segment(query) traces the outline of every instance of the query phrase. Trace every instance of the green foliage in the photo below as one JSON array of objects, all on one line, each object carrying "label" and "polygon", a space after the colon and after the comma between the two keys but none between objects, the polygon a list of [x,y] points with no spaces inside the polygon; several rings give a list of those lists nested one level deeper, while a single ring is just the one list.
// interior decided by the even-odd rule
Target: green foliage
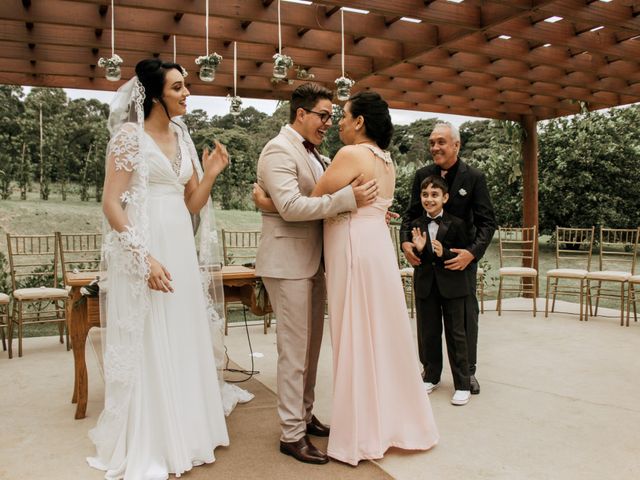
[{"label": "green foliage", "polygon": [[478,168],[485,174],[497,221],[499,225],[522,225],[522,164],[521,143],[523,132],[519,124],[508,121],[474,121],[464,123],[460,128],[461,138],[467,142],[462,145],[460,154],[469,164]]},{"label": "green foliage", "polygon": [[22,102],[23,92],[22,87],[16,86],[0,85],[0,146],[0,191],[0,198],[5,199],[9,199],[12,193],[11,184],[16,174],[16,168],[15,161],[19,158],[21,143],[20,139],[21,133],[21,129],[20,124],[15,120],[23,114],[24,106]]},{"label": "green foliage", "polygon": [[0,293],[7,293],[11,291],[11,282],[8,263],[5,254],[0,250]]},{"label": "green foliage", "polygon": [[12,179],[10,170],[5,170],[7,171],[0,170],[0,197],[4,200],[10,198],[11,194],[11,181]]},{"label": "green foliage", "polygon": [[[17,183],[21,196],[24,200],[33,180],[39,181],[41,198],[47,200],[51,192],[51,184],[56,183],[60,188],[63,200],[71,192],[70,183],[79,182],[82,172],[83,162],[92,143],[103,151],[109,137],[106,128],[109,106],[96,100],[81,99],[70,101],[62,89],[50,88],[33,88],[25,98],[21,87],[6,86],[0,85],[0,143],[4,146],[0,152],[0,168],[4,173],[0,179],[0,197],[8,198],[12,190],[11,182]],[[42,112],[42,149],[40,139],[40,111]]]},{"label": "green foliage", "polygon": [[[35,267],[29,276],[16,278],[16,286],[18,289],[25,288],[37,288],[43,286],[52,286],[54,283],[54,270],[53,259],[49,265]],[[62,279],[59,275],[58,281],[61,283]]]},{"label": "green foliage", "polygon": [[556,225],[576,227],[604,226],[611,227],[634,227],[640,224],[640,188],[640,140],[637,127],[640,123],[640,110],[636,105],[626,108],[612,109],[605,113],[589,112],[569,118],[556,119],[542,126],[539,145],[540,153],[540,185],[539,190],[541,231],[551,233]]},{"label": "green foliage", "polygon": [[20,190],[20,200],[26,200],[27,196],[27,192],[31,189],[31,174],[32,176],[30,158],[27,153],[27,148],[25,143],[23,143],[21,156],[16,179]]},{"label": "green foliage", "polygon": [[397,164],[412,164],[416,167],[424,166],[430,159],[428,140],[431,132],[437,122],[437,118],[425,120],[418,120],[408,125],[401,125],[395,126],[392,141],[389,150]]},{"label": "green foliage", "polygon": [[81,201],[89,201],[89,190],[90,180],[89,175],[91,163],[91,152],[92,146],[90,146],[89,151],[86,156],[84,164],[82,167],[82,171],[80,179],[80,197]]},{"label": "green foliage", "polygon": [[390,210],[401,214],[408,208],[411,196],[411,192],[416,169],[416,167],[412,164],[408,164],[406,165],[400,165],[396,167],[396,186],[394,194],[394,201]]},{"label": "green foliage", "polygon": [[[539,207],[541,232],[552,233],[555,225],[578,226],[632,226],[640,224],[640,188],[640,136],[637,131],[640,124],[640,107],[632,106],[603,113],[591,112],[541,123],[539,127]],[[32,88],[26,98],[21,87],[0,85],[0,198],[7,200],[17,190],[25,201],[34,181],[39,183],[41,198],[48,199],[53,185],[60,189],[63,199],[78,194],[84,202],[95,192],[95,201],[101,202],[104,173],[104,158],[109,135],[107,130],[108,106],[96,100],[69,100],[63,90],[51,88]],[[281,101],[273,115],[267,115],[251,107],[244,109],[239,116],[226,115],[210,117],[202,110],[195,110],[183,117],[200,152],[216,138],[226,144],[231,156],[231,166],[218,179],[213,195],[218,205],[227,209],[253,209],[250,186],[255,180],[256,162],[263,147],[289,121],[289,103]],[[521,150],[522,130],[518,123],[486,120],[466,122],[460,128],[462,144],[461,157],[485,173],[499,225],[520,225],[522,221],[522,161]],[[437,119],[430,119],[396,126],[389,150],[397,166],[397,182],[393,210],[401,212],[406,208],[415,170],[431,162],[428,146],[428,137]],[[320,150],[324,154],[332,158],[341,147],[337,114]],[[40,108],[43,116],[44,141],[40,157]]]},{"label": "green foliage", "polygon": [[225,145],[230,155],[230,165],[217,179],[212,193],[214,202],[224,209],[239,209],[243,210],[253,208],[253,202],[251,198],[252,185],[255,180],[256,166],[260,151],[257,144],[253,141],[253,135],[241,127],[235,127],[231,129],[223,129],[215,127],[210,127],[204,130],[193,132],[192,136],[198,152],[202,152],[205,147],[212,148],[214,138]]}]

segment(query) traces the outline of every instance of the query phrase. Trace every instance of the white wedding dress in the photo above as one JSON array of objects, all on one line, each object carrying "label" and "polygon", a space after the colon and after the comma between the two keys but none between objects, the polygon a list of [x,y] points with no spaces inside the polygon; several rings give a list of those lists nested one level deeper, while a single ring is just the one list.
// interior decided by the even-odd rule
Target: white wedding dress
[{"label": "white wedding dress", "polygon": [[[141,137],[140,154],[148,166],[148,198],[147,205],[150,254],[166,267],[172,278],[173,293],[150,291],[150,311],[144,320],[140,367],[133,380],[128,405],[117,421],[107,413],[103,413],[96,428],[89,433],[97,448],[97,456],[88,459],[89,465],[106,472],[106,479],[148,480],[165,479],[172,473],[178,476],[195,466],[215,461],[214,448],[229,445],[221,389],[223,385],[229,412],[238,401],[248,401],[253,395],[218,380],[210,330],[190,215],[184,202],[184,187],[194,172],[187,145],[179,138],[182,162],[177,176],[170,162],[150,136],[145,133]],[[110,388],[106,388],[105,411],[109,410]],[[112,282],[107,288],[117,288]]]}]

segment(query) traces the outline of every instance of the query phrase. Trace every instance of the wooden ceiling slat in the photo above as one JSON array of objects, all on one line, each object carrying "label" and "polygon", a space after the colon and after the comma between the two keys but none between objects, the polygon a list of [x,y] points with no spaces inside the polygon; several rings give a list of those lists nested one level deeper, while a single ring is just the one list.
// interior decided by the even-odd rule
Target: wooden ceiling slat
[{"label": "wooden ceiling slat", "polygon": [[[531,82],[540,82],[556,83],[562,86],[574,86],[579,87],[585,84],[581,81],[573,81],[571,75],[564,75],[564,71],[559,67],[537,66],[529,70],[526,64],[504,59],[500,59],[490,64],[487,59],[481,57],[477,58],[471,54],[459,53],[451,56],[446,52],[434,50],[416,58],[416,61],[423,65],[446,67],[459,71],[472,71],[488,73],[498,77],[505,76],[518,77]],[[607,86],[598,82],[594,84],[594,89],[603,89]]]},{"label": "wooden ceiling slat", "polygon": [[596,1],[586,4],[584,0],[562,0],[546,6],[541,7],[539,10],[549,16],[555,15],[560,16],[569,21],[585,23],[593,27],[601,25],[612,28],[615,30],[628,30],[636,34],[640,33],[640,18],[633,15],[632,9],[619,2],[604,2]]},{"label": "wooden ceiling slat", "polygon": [[[374,15],[364,16],[348,12],[345,17],[345,23],[349,25],[349,36],[366,36],[390,41],[434,44],[437,33],[435,26],[425,24],[406,24],[402,22],[402,28],[397,28],[392,25],[387,28],[384,16]],[[340,16],[326,17],[321,6],[311,7],[283,2],[281,6],[281,21],[283,26],[307,30],[321,30],[336,36],[340,34]],[[234,21],[240,23],[247,22],[252,23],[256,22],[273,25],[277,25],[277,9],[275,4],[270,8],[262,8],[260,0],[244,0],[240,2],[217,1],[210,3],[210,19],[217,18]],[[172,0],[122,0],[115,6],[120,18],[137,19],[142,11],[146,18],[145,26],[139,24],[139,28],[157,28],[160,23],[155,19],[172,17],[176,2]],[[96,6],[105,0],[48,0],[37,12],[30,9],[28,13],[35,18],[46,18],[48,10],[76,9],[80,18],[90,17]],[[204,2],[182,2],[185,14],[183,20],[195,23],[197,34],[204,35]],[[117,21],[118,29],[133,30],[136,27]],[[211,36],[219,35],[210,26]],[[172,31],[179,26],[184,30],[181,23],[173,25]],[[109,26],[108,21],[105,28]]]},{"label": "wooden ceiling slat", "polygon": [[[558,104],[558,98],[553,96],[538,96],[535,100],[530,93],[505,90],[486,87],[473,87],[447,82],[421,82],[416,85],[416,80],[396,77],[392,79],[382,76],[372,76],[358,83],[360,87],[364,86],[375,90],[379,88],[394,89],[402,92],[411,91],[417,91],[435,95],[447,95],[463,97],[470,100],[478,98],[485,98],[506,103],[521,104],[527,107],[533,107],[541,105],[553,107]],[[570,106],[563,106],[564,114],[576,113],[576,109]],[[589,97],[590,101],[597,101],[597,97]]]},{"label": "wooden ceiling slat", "polygon": [[[10,30],[4,29],[0,33],[0,57],[9,58],[23,58],[39,60],[58,58],[65,62],[95,64],[101,56],[110,56],[110,48],[107,41],[89,45],[81,49],[75,46],[40,42],[41,38],[35,38],[23,32],[13,37]],[[172,59],[173,47],[171,42],[158,43],[158,37],[149,42],[127,42],[126,47],[118,50],[125,61],[149,56],[153,53],[159,53],[163,59]],[[334,68],[336,75],[340,69],[340,55],[332,55],[328,58],[326,52],[292,48],[287,48],[287,52],[295,58],[297,64],[307,67],[323,67]],[[238,43],[238,59],[265,62],[272,62],[273,47],[269,45],[245,43]],[[195,58],[202,53],[200,42],[194,39],[179,39],[178,60],[188,70],[196,71]],[[371,72],[372,66],[370,57],[346,55],[348,70],[351,74],[359,76]],[[233,45],[219,40],[210,40],[210,50],[219,52],[227,60],[223,61],[220,68],[231,68],[231,60],[233,53]],[[32,49],[27,45],[30,40],[37,41]],[[0,20],[0,29],[4,26]]]},{"label": "wooden ceiling slat", "polygon": [[[474,72],[467,70],[459,74],[456,70],[430,66],[419,67],[415,65],[406,63],[395,67],[387,73],[396,79],[400,77],[409,78],[419,78],[427,82],[432,82],[435,78],[467,87],[480,84],[499,92],[505,92],[523,93],[528,96],[539,93],[555,97],[558,103],[567,98],[561,85],[545,82],[532,82],[528,80],[509,77],[497,77],[490,75],[483,71]],[[590,94],[583,94],[578,96],[577,100],[596,104],[601,100]],[[385,74],[365,78],[359,83],[368,82],[370,78],[386,78]],[[605,107],[609,105],[601,105]]]},{"label": "wooden ceiling slat", "polygon": [[[450,44],[449,50],[459,51],[483,55],[494,58],[502,58],[521,61],[533,66],[540,65],[558,66],[563,65],[569,69],[595,73],[600,76],[617,76],[625,78],[631,75],[640,75],[640,66],[637,62],[627,61],[618,61],[610,63],[596,64],[590,56],[580,55],[573,57],[567,54],[567,49],[555,46],[545,47],[541,46],[531,49],[526,41],[518,39],[503,40],[497,39],[486,41],[483,34],[477,34],[473,36],[469,36]],[[611,66],[618,63],[617,67]]]},{"label": "wooden ceiling slat", "polygon": [[465,29],[474,30],[481,28],[480,10],[475,6],[463,3],[459,4],[447,2],[436,2],[425,5],[423,0],[321,0],[315,3],[339,7],[347,6],[368,11],[383,16],[409,16],[436,25],[450,25]]},{"label": "wooden ceiling slat", "polygon": [[575,35],[571,23],[562,21],[553,24],[542,21],[531,25],[527,19],[517,18],[501,26],[499,33],[506,34],[516,38],[537,42],[542,44],[547,43],[572,48],[577,50],[597,53],[613,57],[613,59],[620,58],[634,59],[640,57],[640,42],[618,42],[608,34],[597,32],[579,35]]}]

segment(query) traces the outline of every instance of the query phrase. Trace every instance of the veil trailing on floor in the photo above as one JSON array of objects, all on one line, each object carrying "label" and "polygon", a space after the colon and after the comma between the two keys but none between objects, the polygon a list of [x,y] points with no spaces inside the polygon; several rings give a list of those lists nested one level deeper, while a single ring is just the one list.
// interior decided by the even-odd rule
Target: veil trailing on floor
[{"label": "veil trailing on floor", "polygon": [[[100,289],[102,344],[105,378],[105,406],[95,429],[90,434],[96,445],[106,450],[116,447],[117,437],[125,431],[129,407],[134,387],[140,382],[144,326],[151,309],[150,292],[147,282],[149,274],[149,220],[147,211],[149,179],[148,166],[140,148],[144,140],[144,87],[136,76],[119,88],[111,105],[108,125],[111,137],[107,150],[105,183],[117,175],[128,175],[127,189],[120,197],[128,222],[123,231],[117,231],[104,219]],[[254,397],[249,393],[223,381],[222,371],[225,356],[223,339],[224,309],[220,249],[211,199],[194,218],[194,232],[197,241],[201,280],[206,303],[214,353],[221,389],[225,414],[230,413],[237,403],[248,401]],[[195,148],[184,123],[178,120],[177,124],[189,149],[190,158],[199,178],[204,175]],[[105,450],[104,458],[111,457]]]}]

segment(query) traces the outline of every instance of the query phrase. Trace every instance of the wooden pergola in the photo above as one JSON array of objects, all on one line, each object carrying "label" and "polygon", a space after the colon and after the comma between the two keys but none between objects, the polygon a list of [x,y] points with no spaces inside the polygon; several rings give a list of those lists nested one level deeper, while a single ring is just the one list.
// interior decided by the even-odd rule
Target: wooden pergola
[{"label": "wooden pergola", "polygon": [[[577,113],[584,109],[599,109],[640,101],[640,0],[322,0],[296,3],[281,1],[282,51],[293,58],[296,66],[313,75],[315,80],[333,89],[335,79],[341,75],[341,7],[360,9],[369,13],[344,12],[346,74],[357,82],[353,90],[375,89],[395,108],[520,121],[526,132],[524,147],[524,225],[538,224],[536,121]],[[272,79],[272,57],[278,48],[278,0],[210,0],[209,49],[225,57],[212,84],[199,81],[194,58],[205,53],[205,0],[115,0],[115,51],[124,59],[123,80],[131,77],[138,59],[155,56],[170,60],[173,56],[173,36],[177,37],[177,60],[191,72],[187,79],[192,94],[225,96],[233,91],[233,40],[238,44],[238,93],[241,97],[286,99],[301,80],[293,68],[286,82]],[[0,83],[105,90],[114,90],[119,84],[106,81],[97,59],[111,55],[111,0],[3,0],[0,4]]]}]

